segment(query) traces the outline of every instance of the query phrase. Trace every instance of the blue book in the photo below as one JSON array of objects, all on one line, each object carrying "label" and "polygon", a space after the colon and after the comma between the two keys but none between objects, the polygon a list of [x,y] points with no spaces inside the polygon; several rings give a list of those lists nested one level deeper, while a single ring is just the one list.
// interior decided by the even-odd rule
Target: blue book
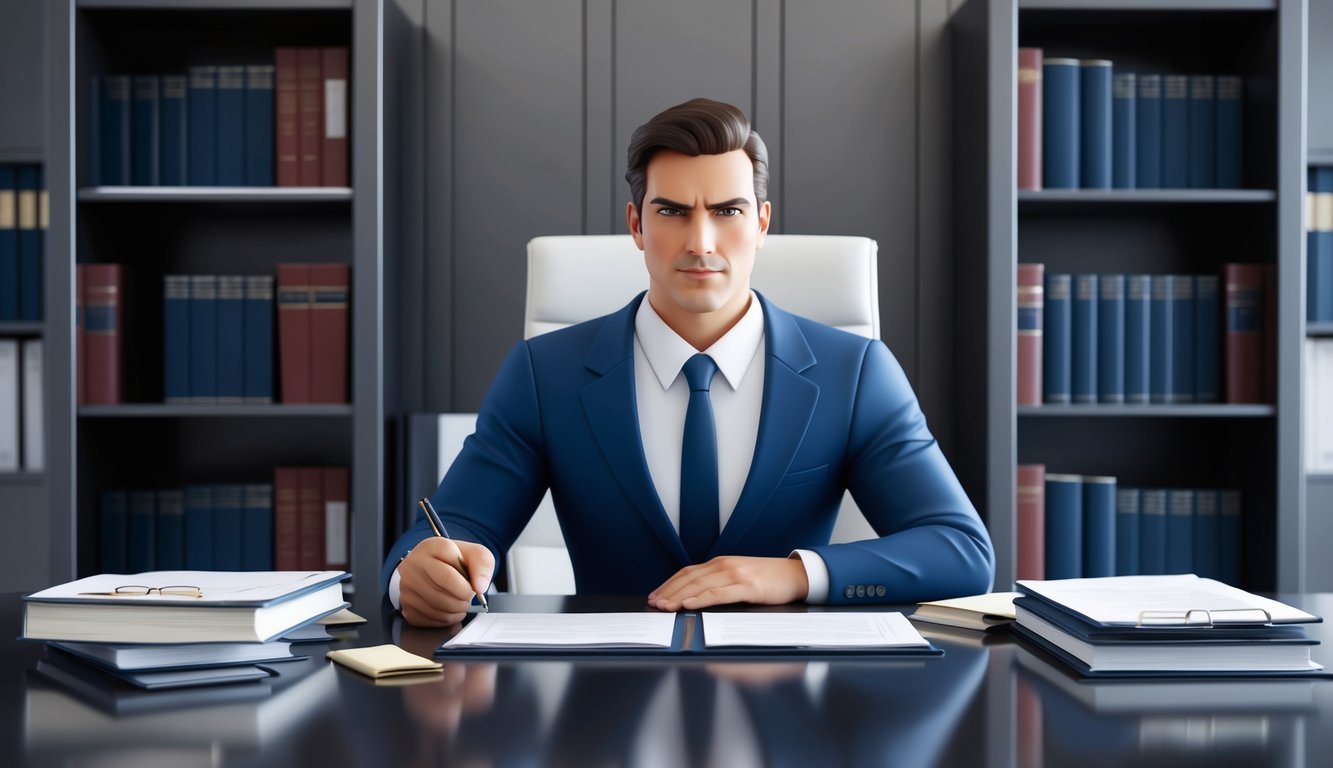
[{"label": "blue book", "polygon": [[275,121],[274,80],[274,65],[251,65],[246,67],[245,144],[245,183],[250,186],[273,186],[275,169],[274,152]]},{"label": "blue book", "polygon": [[1138,77],[1138,97],[1136,107],[1135,181],[1138,188],[1153,189],[1161,187],[1162,154],[1162,76],[1158,74],[1143,74]]},{"label": "blue book", "polygon": [[1170,490],[1167,495],[1166,538],[1166,572],[1173,574],[1193,573],[1194,531],[1194,490]]},{"label": "blue book", "polygon": [[1174,355],[1172,347],[1174,336],[1172,326],[1175,317],[1171,305],[1174,295],[1174,281],[1170,275],[1152,275],[1152,296],[1150,304],[1150,349],[1149,388],[1150,402],[1163,404],[1172,402],[1171,396],[1174,391]]},{"label": "blue book", "polygon": [[1074,293],[1071,305],[1071,388],[1072,402],[1082,404],[1096,403],[1098,398],[1097,384],[1098,332],[1097,326],[1099,295],[1098,286],[1098,276],[1094,274],[1079,274],[1074,276]]},{"label": "blue book", "polygon": [[17,180],[15,166],[7,164],[0,163],[0,322],[12,322],[18,320],[18,283]]},{"label": "blue book", "polygon": [[190,570],[211,570],[215,569],[214,556],[213,487],[205,485],[189,485],[184,490],[185,548],[185,567]]},{"label": "blue book", "polygon": [[1080,105],[1079,92],[1080,68],[1078,59],[1060,58],[1048,58],[1043,61],[1042,106],[1043,187],[1048,189],[1065,188],[1078,188],[1080,164],[1079,154],[1080,136],[1079,119]]},{"label": "blue book", "polygon": [[1136,187],[1136,144],[1137,122],[1136,111],[1137,93],[1137,76],[1133,73],[1116,73],[1113,78],[1112,125],[1112,187],[1119,189],[1132,189]]},{"label": "blue book", "polygon": [[217,277],[217,293],[216,366],[218,403],[242,403],[244,398],[244,359],[243,344],[245,337],[244,320],[245,298],[245,275],[225,275]]},{"label": "blue book", "polygon": [[183,492],[178,489],[158,491],[157,504],[156,555],[155,559],[156,567],[161,570],[183,570],[185,566],[185,542],[184,501]]},{"label": "blue book", "polygon": [[191,401],[190,366],[190,343],[191,292],[190,275],[164,275],[163,353],[164,401],[168,403],[187,403]]},{"label": "blue book", "polygon": [[1125,402],[1125,294],[1126,276],[1122,274],[1107,274],[1099,276],[1099,290],[1097,332],[1097,381],[1098,401],[1105,404],[1120,404]]},{"label": "blue book", "polygon": [[1218,291],[1219,279],[1217,275],[1197,275],[1194,279],[1194,348],[1195,352],[1194,373],[1194,401],[1200,403],[1215,403],[1220,401],[1220,372],[1221,339],[1219,334],[1220,312]]},{"label": "blue book", "polygon": [[128,562],[128,494],[124,491],[104,491],[101,497],[100,522],[100,570],[105,573],[126,573]]},{"label": "blue book", "polygon": [[1240,586],[1241,524],[1241,492],[1236,490],[1222,490],[1219,496],[1218,580],[1234,586]]},{"label": "blue book", "polygon": [[1191,75],[1189,79],[1189,105],[1188,174],[1190,187],[1208,189],[1217,187],[1215,170],[1216,160],[1215,133],[1214,78],[1210,75]]},{"label": "blue book", "polygon": [[1045,478],[1045,579],[1079,578],[1082,574],[1083,511],[1082,506],[1082,477],[1078,475],[1047,474]]},{"label": "blue book", "polygon": [[229,571],[242,570],[242,501],[241,486],[233,484],[222,484],[213,486],[213,519],[214,569]]},{"label": "blue book", "polygon": [[102,85],[97,139],[100,162],[99,184],[103,186],[122,186],[130,183],[130,141],[131,81],[129,76],[109,75],[100,78]]},{"label": "blue book", "polygon": [[1237,76],[1218,76],[1215,81],[1216,161],[1216,183],[1219,189],[1238,189],[1242,187],[1242,79]]},{"label": "blue book", "polygon": [[1116,497],[1116,477],[1083,476],[1083,533],[1082,576],[1086,578],[1116,575],[1116,524],[1117,520]]},{"label": "blue book", "polygon": [[217,275],[191,275],[190,280],[191,287],[190,298],[190,395],[193,402],[207,403],[216,402],[218,380],[216,367],[217,355]]},{"label": "blue book", "polygon": [[224,186],[243,186],[246,182],[246,117],[245,66],[218,66],[216,70],[216,176],[218,184]]},{"label": "blue book", "polygon": [[1088,59],[1080,62],[1080,75],[1079,92],[1080,114],[1079,119],[1080,141],[1079,155],[1080,165],[1079,183],[1082,188],[1109,189],[1112,185],[1112,62],[1104,59]]},{"label": "blue book", "polygon": [[[1307,190],[1305,204],[1305,233],[1307,260],[1307,277],[1306,281],[1307,303],[1307,322],[1317,322],[1318,313],[1320,278],[1319,274],[1320,264],[1318,257],[1319,238],[1317,237],[1318,229],[1318,213],[1319,189],[1322,169],[1317,167],[1308,167],[1307,172]],[[0,175],[5,171],[0,166]],[[0,190],[3,190],[2,181],[0,181]]]},{"label": "blue book", "polygon": [[1116,520],[1115,524],[1116,544],[1116,575],[1139,575],[1140,537],[1140,493],[1139,489],[1116,488]]},{"label": "blue book", "polygon": [[1053,404],[1069,404],[1071,400],[1071,275],[1046,273],[1045,278],[1043,317],[1043,343],[1042,358],[1043,402]]},{"label": "blue book", "polygon": [[187,180],[193,186],[217,186],[216,154],[217,150],[216,99],[216,66],[192,66],[189,75],[188,108],[188,152],[189,162]]},{"label": "blue book", "polygon": [[161,79],[161,95],[159,111],[159,184],[166,186],[182,186],[187,184],[188,150],[188,78],[183,75],[164,75]]},{"label": "blue book", "polygon": [[131,150],[131,184],[138,186],[156,186],[159,182],[159,141],[160,81],[157,76],[146,75],[132,77]]},{"label": "blue book", "polygon": [[1321,167],[1316,170],[1313,216],[1314,235],[1312,253],[1308,255],[1310,272],[1306,277],[1314,291],[1312,305],[1314,310],[1307,312],[1312,322],[1333,322],[1333,168]]},{"label": "blue book", "polygon": [[244,486],[242,521],[242,560],[241,569],[249,571],[265,571],[272,570],[274,566],[273,535],[273,486],[269,484],[252,484]]},{"label": "blue book", "polygon": [[1189,102],[1188,77],[1184,75],[1167,75],[1163,77],[1162,113],[1162,170],[1161,183],[1163,188],[1172,189],[1189,188]]},{"label": "blue book", "polygon": [[1195,400],[1195,352],[1196,342],[1194,296],[1194,278],[1190,275],[1168,275],[1171,283],[1170,310],[1172,314],[1171,329],[1171,361],[1172,367],[1171,386],[1167,403],[1189,403]]},{"label": "blue book", "polygon": [[1144,575],[1161,575],[1166,573],[1166,527],[1167,491],[1163,489],[1143,489],[1140,494],[1140,550],[1139,561],[1140,573]]},{"label": "blue book", "polygon": [[1218,505],[1218,491],[1211,489],[1200,489],[1195,491],[1194,544],[1194,553],[1193,572],[1202,577],[1216,579],[1220,575],[1218,560],[1220,523]]},{"label": "blue book", "polygon": [[90,185],[95,187],[102,185],[102,158],[101,145],[103,138],[101,124],[103,108],[105,82],[102,77],[95,75],[90,78],[88,113],[88,129],[89,143],[87,157],[87,180]]},{"label": "blue book", "polygon": [[155,491],[134,491],[129,494],[128,556],[128,568],[130,572],[139,573],[155,570],[156,496]]},{"label": "blue book", "polygon": [[45,228],[43,221],[43,183],[40,165],[20,165],[18,169],[17,221],[18,317],[20,321],[36,322],[42,320],[42,232]]},{"label": "blue book", "polygon": [[244,400],[248,403],[272,403],[274,398],[274,275],[248,275],[246,279],[244,321]]}]

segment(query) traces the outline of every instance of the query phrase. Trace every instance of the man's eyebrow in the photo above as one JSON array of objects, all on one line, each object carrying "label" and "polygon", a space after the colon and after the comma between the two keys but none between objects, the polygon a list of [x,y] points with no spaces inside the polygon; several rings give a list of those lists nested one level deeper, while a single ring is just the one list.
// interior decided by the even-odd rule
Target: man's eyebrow
[{"label": "man's eyebrow", "polygon": [[[709,210],[717,210],[725,208],[744,206],[748,206],[750,202],[747,198],[741,197],[736,197],[731,199],[715,203],[707,204],[704,207]],[[692,210],[693,206],[675,201],[662,197],[656,197],[649,201],[650,203],[683,210]]]}]

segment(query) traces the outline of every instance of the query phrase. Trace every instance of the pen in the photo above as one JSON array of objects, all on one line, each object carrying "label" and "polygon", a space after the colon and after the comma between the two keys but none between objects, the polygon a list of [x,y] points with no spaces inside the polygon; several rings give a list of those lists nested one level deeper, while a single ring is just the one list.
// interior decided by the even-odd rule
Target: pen
[{"label": "pen", "polygon": [[[423,497],[418,503],[436,536],[443,538],[450,538],[444,524],[428,498]],[[470,578],[467,570],[460,556],[456,563],[457,570],[470,582]],[[484,609],[488,612],[489,608],[487,600],[482,592],[476,592],[477,597]]]}]

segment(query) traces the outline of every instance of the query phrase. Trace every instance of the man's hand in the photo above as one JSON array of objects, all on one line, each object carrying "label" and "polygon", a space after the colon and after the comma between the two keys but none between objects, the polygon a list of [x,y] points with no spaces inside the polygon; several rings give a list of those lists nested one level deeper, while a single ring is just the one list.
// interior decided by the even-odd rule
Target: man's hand
[{"label": "man's hand", "polygon": [[[494,569],[494,558],[485,546],[471,542],[433,537],[419,543],[399,565],[400,611],[410,624],[422,627],[440,627],[458,623],[463,619],[474,595],[488,589]],[[471,584],[460,574],[457,565],[461,558],[471,578]]]},{"label": "man's hand", "polygon": [[721,556],[702,564],[689,566],[679,571],[647,597],[652,607],[665,611],[691,610],[717,605],[743,602],[755,604],[782,604],[805,599],[810,588],[803,562],[798,558],[780,558]]}]

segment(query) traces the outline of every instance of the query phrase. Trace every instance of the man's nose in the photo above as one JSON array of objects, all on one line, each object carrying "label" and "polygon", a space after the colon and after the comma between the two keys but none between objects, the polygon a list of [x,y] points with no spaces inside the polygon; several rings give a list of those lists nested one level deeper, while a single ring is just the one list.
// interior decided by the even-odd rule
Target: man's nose
[{"label": "man's nose", "polygon": [[704,255],[712,254],[715,250],[716,244],[716,234],[710,211],[692,221],[690,228],[689,252],[693,254]]}]

